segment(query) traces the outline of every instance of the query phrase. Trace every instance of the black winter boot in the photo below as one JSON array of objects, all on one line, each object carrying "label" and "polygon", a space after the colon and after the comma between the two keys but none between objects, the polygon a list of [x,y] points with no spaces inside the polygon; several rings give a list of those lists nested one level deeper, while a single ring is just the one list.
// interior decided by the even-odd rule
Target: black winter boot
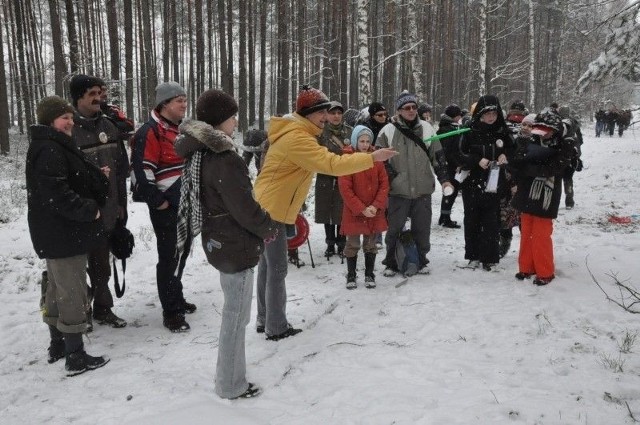
[{"label": "black winter boot", "polygon": [[63,333],[64,337],[66,357],[66,361],[65,368],[69,377],[78,375],[91,370],[99,368],[107,364],[110,359],[105,356],[94,357],[87,354],[84,350],[82,339],[82,334],[78,333]]},{"label": "black winter boot", "polygon": [[48,349],[48,363],[51,364],[55,362],[60,359],[65,357],[65,344],[63,336],[63,333],[58,330],[55,326],[48,325],[51,339],[49,348]]},{"label": "black winter boot", "polygon": [[511,246],[512,238],[511,230],[507,231],[502,230],[500,234],[499,241],[499,257],[502,258],[509,252]]},{"label": "black winter boot", "polygon": [[376,255],[375,253],[365,253],[365,286],[368,288],[372,288],[376,287],[375,278],[373,271],[375,263]]},{"label": "black winter boot", "polygon": [[356,278],[356,274],[357,256],[352,257],[347,257],[347,269],[348,267],[346,287],[348,289],[354,289],[357,287]]}]

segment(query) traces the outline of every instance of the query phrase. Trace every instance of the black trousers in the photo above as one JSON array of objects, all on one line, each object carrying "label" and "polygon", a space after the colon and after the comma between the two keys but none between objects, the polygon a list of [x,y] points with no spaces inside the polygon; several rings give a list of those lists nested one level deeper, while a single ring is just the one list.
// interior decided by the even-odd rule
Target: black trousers
[{"label": "black trousers", "polygon": [[177,236],[177,207],[171,206],[164,210],[150,209],[150,216],[151,220],[157,240],[158,262],[156,268],[156,274],[158,293],[163,310],[165,314],[184,313],[184,304],[183,287],[181,279],[186,262],[191,243],[188,239],[185,249],[185,253],[178,264],[178,259],[176,254]]},{"label": "black trousers", "polygon": [[499,258],[500,204],[499,193],[487,193],[483,191],[470,188],[462,191],[464,210],[465,257],[465,259],[479,261],[483,263],[499,263]]}]

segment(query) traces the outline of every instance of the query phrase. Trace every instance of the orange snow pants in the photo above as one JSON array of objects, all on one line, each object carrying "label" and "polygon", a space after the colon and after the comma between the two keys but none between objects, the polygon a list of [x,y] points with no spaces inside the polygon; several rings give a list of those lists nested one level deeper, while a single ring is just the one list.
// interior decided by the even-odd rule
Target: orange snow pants
[{"label": "orange snow pants", "polygon": [[554,266],[553,245],[551,236],[553,231],[553,222],[551,218],[544,218],[525,213],[521,213],[521,235],[519,256],[518,260],[519,266],[519,271],[524,273],[535,274],[540,278],[546,278],[553,277],[555,270]]}]

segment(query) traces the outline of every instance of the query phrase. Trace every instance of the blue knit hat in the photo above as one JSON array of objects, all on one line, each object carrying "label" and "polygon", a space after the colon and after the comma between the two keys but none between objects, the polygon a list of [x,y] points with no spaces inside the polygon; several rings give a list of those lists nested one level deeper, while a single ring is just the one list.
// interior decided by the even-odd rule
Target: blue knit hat
[{"label": "blue knit hat", "polygon": [[361,135],[365,134],[369,136],[371,143],[373,143],[373,132],[367,127],[363,125],[357,125],[353,130],[351,136],[351,145],[354,150],[357,151],[357,145],[358,139]]}]

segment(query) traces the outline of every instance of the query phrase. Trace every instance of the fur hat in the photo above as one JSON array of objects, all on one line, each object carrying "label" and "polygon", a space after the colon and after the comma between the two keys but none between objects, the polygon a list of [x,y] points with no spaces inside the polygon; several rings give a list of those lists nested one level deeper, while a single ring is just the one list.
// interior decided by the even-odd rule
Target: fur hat
[{"label": "fur hat", "polygon": [[210,89],[201,94],[196,103],[196,119],[205,122],[214,127],[219,125],[238,112],[238,105],[235,99],[231,96],[220,90]]},{"label": "fur hat", "polygon": [[50,126],[55,119],[67,113],[74,113],[73,107],[65,100],[57,96],[50,96],[41,100],[36,109],[37,120],[38,124]]},{"label": "fur hat", "polygon": [[158,109],[159,106],[168,101],[176,97],[181,96],[186,96],[185,90],[177,82],[172,81],[168,82],[164,82],[159,84],[155,89],[156,96],[155,97],[155,104],[154,109]]},{"label": "fur hat", "polygon": [[421,117],[424,113],[428,112],[432,112],[432,106],[426,103],[424,104],[419,105],[418,109],[418,113]]},{"label": "fur hat", "polygon": [[381,111],[386,111],[385,107],[382,103],[378,102],[372,102],[369,106],[368,108],[368,112],[371,117],[377,113]]},{"label": "fur hat", "polygon": [[331,107],[331,103],[326,95],[322,91],[303,84],[296,100],[296,113],[305,117],[311,113],[325,109],[329,109]]},{"label": "fur hat", "polygon": [[409,103],[413,103],[417,105],[417,97],[413,94],[410,93],[406,90],[404,90],[398,97],[396,101],[396,110],[400,109],[405,105]]},{"label": "fur hat", "polygon": [[448,106],[445,109],[444,114],[451,118],[454,118],[458,116],[462,116],[462,112],[461,108],[457,105],[453,104]]},{"label": "fur hat", "polygon": [[78,99],[82,98],[87,91],[91,88],[96,86],[101,87],[106,85],[103,80],[97,77],[79,74],[72,77],[69,83],[69,90],[73,105],[77,105]]},{"label": "fur hat", "polygon": [[364,134],[368,135],[371,143],[373,143],[374,136],[372,130],[367,127],[363,125],[357,125],[353,130],[351,136],[351,145],[354,150],[357,151],[357,146],[358,138]]}]

